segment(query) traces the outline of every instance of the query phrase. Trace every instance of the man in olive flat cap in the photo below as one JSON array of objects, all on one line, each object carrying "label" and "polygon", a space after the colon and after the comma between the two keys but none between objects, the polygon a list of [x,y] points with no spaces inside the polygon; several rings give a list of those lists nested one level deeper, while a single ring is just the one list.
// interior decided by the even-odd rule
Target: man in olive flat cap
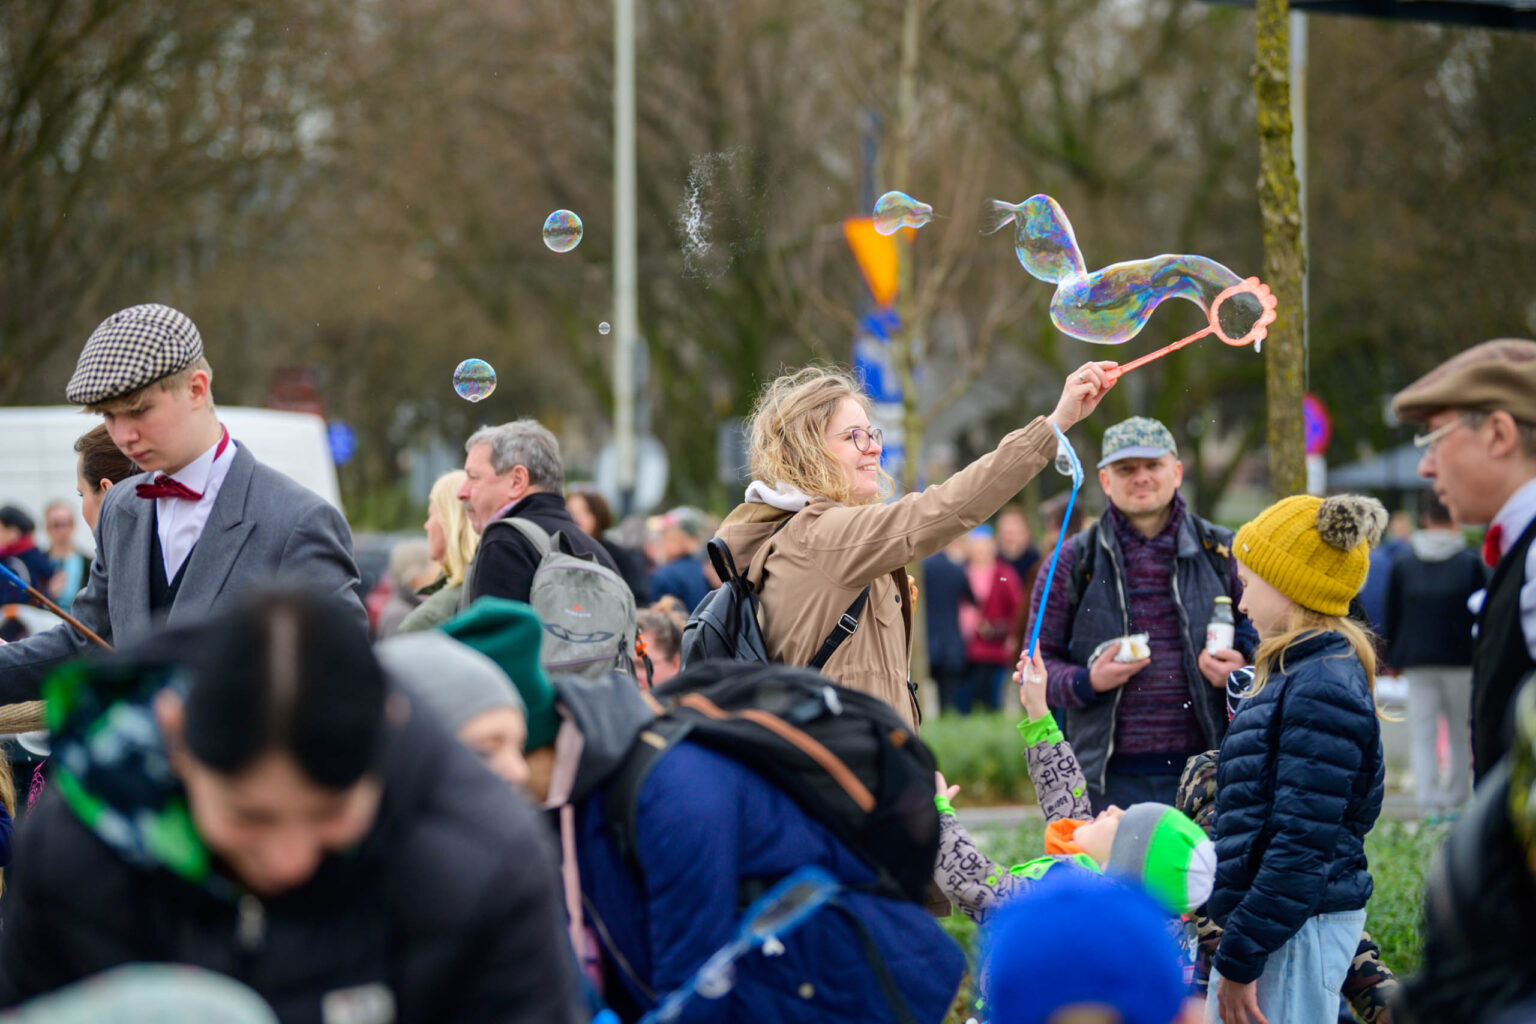
[{"label": "man in olive flat cap", "polygon": [[[89,337],[66,389],[67,400],[101,416],[114,443],[145,472],[112,489],[103,502],[96,532],[97,552],[86,587],[75,597],[71,612],[110,644],[126,642],[152,631],[160,622],[181,623],[219,611],[253,587],[284,581],[339,595],[354,612],[358,630],[366,630],[366,615],[354,589],[358,581],[348,525],[333,505],[257,460],[219,423],[211,389],[212,372],[197,328],[187,316],[169,306],[151,303],[123,309],[104,320]],[[43,677],[53,666],[85,652],[89,641],[67,624],[0,648],[0,703],[37,699]]]},{"label": "man in olive flat cap", "polygon": [[1501,338],[1469,348],[1434,369],[1394,397],[1393,408],[1400,419],[1424,422],[1426,430],[1414,440],[1424,452],[1418,468],[1461,525],[1488,525],[1483,558],[1495,570],[1486,592],[1473,598],[1478,621],[1473,654],[1472,734],[1474,781],[1483,779],[1509,747],[1510,705],[1519,683],[1536,667],[1536,479],[1536,341]]}]

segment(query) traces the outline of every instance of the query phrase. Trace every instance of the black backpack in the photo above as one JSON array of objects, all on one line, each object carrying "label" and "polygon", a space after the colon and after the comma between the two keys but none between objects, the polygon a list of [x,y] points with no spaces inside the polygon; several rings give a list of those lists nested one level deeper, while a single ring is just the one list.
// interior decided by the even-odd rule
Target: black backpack
[{"label": "black backpack", "polygon": [[[720,587],[708,594],[692,612],[683,630],[680,646],[681,663],[684,668],[708,660],[760,663],[770,663],[758,618],[760,599],[754,587],[738,570],[728,546],[718,536],[706,543],[710,559],[722,583]],[[860,616],[869,599],[870,587],[866,586],[846,610],[809,663],[810,668],[820,670],[841,644],[856,631]],[[788,524],[791,517],[783,519],[774,530],[775,535]]]},{"label": "black backpack", "polygon": [[639,866],[634,854],[638,793],[649,772],[672,745],[685,738],[743,763],[794,799],[803,811],[827,827],[878,874],[868,891],[925,903],[939,846],[939,819],[933,798],[936,763],[932,753],[889,705],[871,696],[836,686],[814,671],[795,667],[713,661],[690,668],[649,693],[660,713],[640,734],[623,761],[605,783],[604,804],[618,850],[638,876]]}]

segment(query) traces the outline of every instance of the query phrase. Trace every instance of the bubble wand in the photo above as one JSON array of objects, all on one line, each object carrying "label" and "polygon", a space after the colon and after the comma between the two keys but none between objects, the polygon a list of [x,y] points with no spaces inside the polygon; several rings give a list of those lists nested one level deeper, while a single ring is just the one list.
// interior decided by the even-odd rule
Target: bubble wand
[{"label": "bubble wand", "polygon": [[708,958],[682,987],[672,992],[640,1020],[640,1024],[666,1024],[677,1019],[686,1005],[695,995],[708,999],[721,999],[735,986],[735,962],[759,947],[765,956],[777,956],[785,952],[781,937],[791,932],[836,895],[842,885],[824,869],[811,864],[798,869],[771,888],[747,909],[735,938]]},{"label": "bubble wand", "polygon": [[1056,470],[1071,479],[1071,489],[1059,532],[1046,571],[1045,582],[1029,638],[1023,653],[1026,665],[1034,656],[1056,564],[1060,554],[1073,507],[1084,478],[1083,466],[1075,450],[1059,427],[1052,423],[1052,429],[1058,439],[1058,448],[1055,460]]},{"label": "bubble wand", "polygon": [[[1205,328],[1154,351],[1105,371],[1109,381],[1114,382],[1127,372],[1181,348],[1209,334],[1214,334],[1227,345],[1237,347],[1253,344],[1256,350],[1267,335],[1267,326],[1276,319],[1277,301],[1269,289],[1253,276],[1222,291],[1213,302],[1208,313],[1208,324]],[[1256,320],[1250,308],[1238,309],[1236,304],[1224,308],[1224,304],[1238,295],[1253,297],[1243,301],[1249,308],[1257,299],[1258,311]],[[1239,332],[1234,337],[1228,330]]]},{"label": "bubble wand", "polygon": [[[89,640],[106,650],[111,651],[112,646],[40,592],[26,583],[4,563],[0,563],[0,603],[24,603],[48,610],[68,623]],[[4,597],[13,591],[25,595],[25,600],[9,600]]]}]

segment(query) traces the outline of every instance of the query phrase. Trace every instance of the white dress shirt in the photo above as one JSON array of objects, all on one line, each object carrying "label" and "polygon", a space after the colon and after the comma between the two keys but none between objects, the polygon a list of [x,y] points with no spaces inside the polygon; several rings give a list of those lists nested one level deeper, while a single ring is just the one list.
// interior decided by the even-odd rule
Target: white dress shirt
[{"label": "white dress shirt", "polygon": [[166,475],[203,496],[197,501],[183,498],[167,497],[156,498],[157,528],[167,582],[173,580],[200,537],[221,487],[233,462],[235,444],[232,440],[215,459],[218,444],[211,446],[196,459],[175,473]]}]

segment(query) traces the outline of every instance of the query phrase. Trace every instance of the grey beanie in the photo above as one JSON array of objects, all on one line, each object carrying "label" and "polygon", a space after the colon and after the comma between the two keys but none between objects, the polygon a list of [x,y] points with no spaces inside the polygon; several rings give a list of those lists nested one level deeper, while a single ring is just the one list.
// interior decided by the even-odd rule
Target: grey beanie
[{"label": "grey beanie", "polygon": [[526,708],[519,693],[503,670],[489,657],[437,630],[427,630],[394,637],[380,643],[375,648],[378,659],[390,676],[415,700],[426,707],[454,734],[468,721],[481,713],[499,708],[512,708],[526,718]]}]

